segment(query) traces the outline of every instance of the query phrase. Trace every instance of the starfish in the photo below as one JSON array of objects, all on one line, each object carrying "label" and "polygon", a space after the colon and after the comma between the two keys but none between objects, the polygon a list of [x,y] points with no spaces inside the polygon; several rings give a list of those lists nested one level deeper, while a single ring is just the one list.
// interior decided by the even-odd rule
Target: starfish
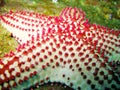
[{"label": "starfish", "polygon": [[112,60],[116,61],[115,62],[120,60],[120,31],[111,30],[105,27],[98,25],[94,24],[90,24],[85,17],[85,13],[79,8],[74,8],[68,7],[63,10],[59,16],[49,16],[38,14],[33,12],[21,11],[13,12],[11,11],[1,16],[1,24],[8,29],[7,30],[11,32],[16,39],[20,44],[16,50],[16,52],[12,52],[8,54],[7,53],[1,61],[0,59],[0,89],[4,90],[9,89],[16,90],[33,89],[50,82],[52,83],[57,82],[62,83],[76,90],[91,90],[95,89],[102,90],[107,90],[109,89],[116,90],[120,89],[120,78],[119,72],[115,72],[113,67]]},{"label": "starfish", "polygon": [[[65,8],[61,13],[61,15],[59,17],[55,16],[47,16],[35,13],[34,12],[20,11],[15,12],[11,11],[10,12],[5,14],[6,15],[1,16],[1,21],[2,25],[6,27],[8,31],[10,31],[13,35],[14,37],[20,44],[25,43],[30,40],[32,39],[30,38],[40,37],[40,38],[46,34],[50,33],[54,33],[58,31],[60,29],[65,29],[70,28],[66,26],[68,26],[68,23],[72,23],[71,20],[74,19],[72,20],[77,20],[78,23],[76,23],[77,25],[74,25],[77,26],[79,24],[80,24],[80,20],[84,21],[84,12],[81,11],[81,9],[73,8],[75,9],[69,8]],[[70,13],[68,13],[69,11],[73,13],[73,14],[76,13],[76,14],[73,18],[73,15],[67,15]],[[72,29],[75,27],[71,28]],[[77,14],[76,12],[77,10]]]}]

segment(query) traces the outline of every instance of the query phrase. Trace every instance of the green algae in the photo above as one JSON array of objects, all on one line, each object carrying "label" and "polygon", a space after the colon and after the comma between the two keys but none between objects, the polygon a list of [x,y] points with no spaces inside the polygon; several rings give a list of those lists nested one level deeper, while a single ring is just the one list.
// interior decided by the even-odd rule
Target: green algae
[{"label": "green algae", "polygon": [[14,51],[18,44],[15,40],[15,39],[11,37],[11,33],[10,33],[0,25],[0,57],[1,59],[4,55],[5,54],[11,51]]}]

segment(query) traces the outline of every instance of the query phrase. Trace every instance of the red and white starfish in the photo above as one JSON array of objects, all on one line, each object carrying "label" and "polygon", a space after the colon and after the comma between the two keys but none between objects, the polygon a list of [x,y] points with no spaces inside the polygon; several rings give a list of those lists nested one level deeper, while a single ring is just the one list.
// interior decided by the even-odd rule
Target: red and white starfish
[{"label": "red and white starfish", "polygon": [[[76,90],[91,90],[95,89],[104,90],[110,89],[115,90],[120,89],[120,77],[118,72],[114,72],[111,63],[110,65],[111,58],[119,56],[120,52],[120,40],[119,31],[110,30],[105,27],[100,26],[95,24],[90,24],[86,18],[84,13],[81,9],[68,7],[61,12],[60,16],[46,16],[31,12],[21,11],[14,12],[10,12],[1,16],[1,24],[9,30],[20,44],[17,49],[16,52],[8,54],[0,61],[0,89],[4,90],[6,89],[21,90],[31,88],[35,88],[33,86],[37,85],[38,86],[50,82],[59,82],[64,84]],[[119,59],[120,61],[120,57],[113,59]]]}]

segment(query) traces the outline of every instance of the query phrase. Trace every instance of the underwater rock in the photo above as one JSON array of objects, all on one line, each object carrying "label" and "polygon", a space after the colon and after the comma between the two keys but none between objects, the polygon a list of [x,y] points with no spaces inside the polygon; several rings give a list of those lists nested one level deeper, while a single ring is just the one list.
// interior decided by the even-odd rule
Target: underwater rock
[{"label": "underwater rock", "polygon": [[[51,82],[52,83],[56,82],[64,84],[76,90],[96,90],[94,89],[103,90],[108,90],[106,89],[116,90],[120,89],[120,76],[118,72],[114,72],[112,65],[108,62],[112,61],[110,56],[120,55],[120,32],[118,31],[111,30],[105,27],[98,25],[89,23],[88,19],[85,18],[85,14],[80,8],[74,8],[68,7],[63,10],[59,16],[50,16],[42,15],[37,13],[25,11],[19,11],[13,12],[11,11],[1,16],[1,24],[9,30],[20,44],[16,50],[16,52],[12,52],[8,54],[6,54],[4,58],[0,61],[0,89],[4,90],[7,89],[17,90],[30,89],[34,86],[37,88],[41,85]],[[117,58],[117,61],[120,61],[120,59]],[[114,61],[116,61],[115,59],[114,57]]]}]

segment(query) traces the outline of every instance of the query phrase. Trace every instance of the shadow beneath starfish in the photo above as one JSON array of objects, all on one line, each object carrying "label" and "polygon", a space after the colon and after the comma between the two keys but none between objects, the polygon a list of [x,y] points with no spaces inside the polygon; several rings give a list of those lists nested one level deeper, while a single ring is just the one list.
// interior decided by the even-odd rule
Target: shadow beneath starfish
[{"label": "shadow beneath starfish", "polygon": [[26,90],[75,90],[69,87],[64,84],[58,83],[59,82],[49,83],[51,82],[41,85],[37,85],[30,87],[32,88],[23,89]]}]

